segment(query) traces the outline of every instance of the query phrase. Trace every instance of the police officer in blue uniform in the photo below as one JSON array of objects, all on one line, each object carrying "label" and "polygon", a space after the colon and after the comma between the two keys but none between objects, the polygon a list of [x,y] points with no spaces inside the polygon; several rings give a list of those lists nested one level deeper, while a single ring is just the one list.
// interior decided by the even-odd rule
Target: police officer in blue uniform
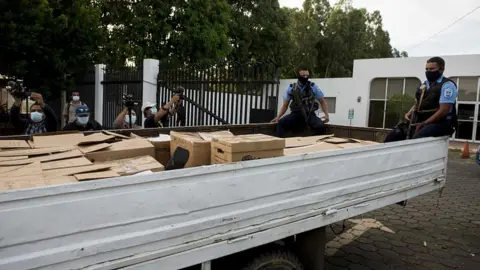
[{"label": "police officer in blue uniform", "polygon": [[439,57],[434,57],[427,60],[425,73],[427,79],[424,83],[420,85],[416,92],[416,103],[405,116],[405,119],[412,122],[412,130],[406,130],[397,126],[386,137],[385,142],[397,141],[406,139],[408,133],[413,134],[412,139],[428,137],[432,137],[449,136],[453,134],[457,125],[456,100],[458,94],[458,90],[455,82],[443,75],[445,68],[445,61]]},{"label": "police officer in blue uniform", "polygon": [[[283,104],[279,112],[277,117],[272,120],[273,123],[278,122],[277,127],[277,137],[285,137],[285,131],[301,126],[306,126],[313,131],[314,134],[319,135],[323,134],[325,129],[325,123],[329,122],[328,105],[324,98],[324,95],[320,88],[314,83],[309,81],[309,70],[305,67],[299,67],[297,70],[298,79],[296,83],[289,85],[283,98]],[[319,107],[319,103],[324,113],[324,120],[323,120],[316,116],[315,112]],[[291,113],[283,117],[289,105],[290,107]]]}]

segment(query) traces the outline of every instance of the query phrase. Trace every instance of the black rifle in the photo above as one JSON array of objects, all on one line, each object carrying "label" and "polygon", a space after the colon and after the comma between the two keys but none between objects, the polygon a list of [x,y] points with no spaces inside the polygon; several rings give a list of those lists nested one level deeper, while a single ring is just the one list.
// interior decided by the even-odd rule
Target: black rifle
[{"label": "black rifle", "polygon": [[293,84],[292,89],[292,101],[295,107],[299,108],[302,115],[304,119],[307,126],[307,129],[310,129],[308,122],[308,118],[307,113],[304,106],[303,105],[300,91],[297,89],[296,84]]}]

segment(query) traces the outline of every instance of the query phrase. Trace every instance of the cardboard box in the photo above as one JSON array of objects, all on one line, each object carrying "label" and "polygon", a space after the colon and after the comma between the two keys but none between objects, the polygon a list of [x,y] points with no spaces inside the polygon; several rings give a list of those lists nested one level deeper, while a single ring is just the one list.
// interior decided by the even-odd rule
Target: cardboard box
[{"label": "cardboard box", "polygon": [[[211,144],[210,140],[215,137],[230,137],[234,136],[231,132],[227,131],[207,133],[202,133],[202,137],[199,133],[194,133],[176,132],[172,131],[170,134],[171,138],[170,147],[170,151],[171,157],[174,153],[176,148],[181,147],[185,149],[189,152],[189,157],[188,161],[185,166],[185,168],[205,165],[209,165],[211,162]],[[203,139],[206,138],[207,140]]]},{"label": "cardboard box", "polygon": [[291,148],[287,148],[283,151],[285,156],[290,156],[303,154],[310,153],[319,152],[329,150],[338,150],[343,149],[337,145],[324,142],[320,142],[315,144],[299,147]]},{"label": "cardboard box", "polygon": [[313,145],[326,139],[330,138],[334,136],[333,134],[329,135],[310,136],[306,137],[296,137],[286,138],[286,144],[285,148],[301,147],[304,146]]},{"label": "cardboard box", "polygon": [[155,157],[155,148],[149,141],[145,139],[135,138],[121,141],[110,144],[110,147],[105,150],[85,153],[85,157],[86,157],[93,162],[99,162],[131,158],[149,155],[150,156]]},{"label": "cardboard box", "polygon": [[73,176],[77,179],[75,180],[81,181],[92,180],[110,178],[115,177],[119,177],[120,175],[114,171],[112,170],[105,170],[107,171],[94,172],[78,174],[76,174]]},{"label": "cardboard box", "polygon": [[148,139],[150,143],[154,146],[155,150],[155,159],[160,163],[165,166],[166,166],[170,158],[170,145],[171,137],[168,135],[160,134],[159,137],[150,138]]},{"label": "cardboard box", "polygon": [[[290,145],[300,145],[304,144],[304,146],[287,148],[284,150],[284,154],[287,156],[303,154],[331,150],[338,150],[355,147],[359,147],[372,145],[379,144],[375,142],[355,139],[345,138],[338,138],[329,136],[325,138],[319,140],[315,137],[321,137],[319,136],[313,136],[311,137],[298,137],[290,141]],[[312,142],[316,142],[313,144],[308,144]]]},{"label": "cardboard box", "polygon": [[212,164],[228,163],[248,160],[284,156],[285,139],[261,134],[253,134],[251,135],[243,135],[231,137],[227,137],[213,138],[211,145],[211,160]]},{"label": "cardboard box", "polygon": [[161,164],[154,158],[150,156],[144,156],[140,157],[109,161],[98,163],[96,164],[107,165],[111,165],[111,170],[117,173],[122,176],[125,175],[133,175],[142,172],[146,171],[150,171],[155,172],[164,171],[164,166]]},{"label": "cardboard box", "polygon": [[70,133],[72,134],[50,135],[37,135],[33,136],[33,144],[35,148],[41,148],[62,147],[71,147],[76,145],[84,139],[84,133]]},{"label": "cardboard box", "polygon": [[28,149],[31,148],[31,147],[27,141],[23,140],[0,140],[0,149],[15,149],[24,148]]}]

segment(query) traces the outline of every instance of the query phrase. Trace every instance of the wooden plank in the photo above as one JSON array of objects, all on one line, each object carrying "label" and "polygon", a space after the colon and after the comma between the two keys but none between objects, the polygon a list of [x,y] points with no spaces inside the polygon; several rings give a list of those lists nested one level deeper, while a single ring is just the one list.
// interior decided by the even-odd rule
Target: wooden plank
[{"label": "wooden plank", "polygon": [[[324,215],[327,210],[339,210],[353,206],[358,207],[380,198],[387,198],[390,204],[409,191],[418,192],[415,196],[444,186],[445,180],[436,184],[435,179],[444,179],[447,154],[447,138],[428,138],[415,140],[294,156],[259,160],[225,165],[201,167],[153,174],[83,182],[73,185],[0,193],[0,220],[12,221],[1,224],[4,237],[0,243],[0,247],[5,255],[0,261],[0,268],[21,270],[42,267],[52,269],[81,268],[102,269],[97,264],[138,258],[140,262],[160,258],[167,259],[184,252],[194,252],[206,248],[216,248],[213,254],[223,254],[216,243],[221,243],[227,239],[241,239],[259,231],[268,231],[297,222],[306,222],[315,216]],[[274,241],[284,233],[292,234],[301,229],[272,233],[261,241]],[[359,214],[360,210],[342,212],[338,216],[342,219]],[[172,269],[164,264],[160,264],[160,269]],[[240,249],[232,248],[227,253],[234,253]],[[36,219],[35,225],[27,221]],[[371,210],[380,206],[376,203]],[[30,249],[24,248],[27,243]]]}]

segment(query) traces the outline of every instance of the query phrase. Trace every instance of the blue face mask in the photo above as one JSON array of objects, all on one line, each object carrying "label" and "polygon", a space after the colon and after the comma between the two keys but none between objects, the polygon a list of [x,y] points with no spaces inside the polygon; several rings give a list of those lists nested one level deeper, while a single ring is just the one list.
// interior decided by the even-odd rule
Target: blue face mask
[{"label": "blue face mask", "polygon": [[156,114],[157,113],[157,109],[154,107],[153,107],[149,110],[151,110],[151,114]]},{"label": "blue face mask", "polygon": [[84,126],[88,123],[89,119],[89,116],[84,116],[82,117],[77,117],[77,123],[81,125],[85,125]]},{"label": "blue face mask", "polygon": [[30,114],[30,118],[33,122],[37,123],[42,121],[43,119],[43,114],[39,112],[31,112]]}]

